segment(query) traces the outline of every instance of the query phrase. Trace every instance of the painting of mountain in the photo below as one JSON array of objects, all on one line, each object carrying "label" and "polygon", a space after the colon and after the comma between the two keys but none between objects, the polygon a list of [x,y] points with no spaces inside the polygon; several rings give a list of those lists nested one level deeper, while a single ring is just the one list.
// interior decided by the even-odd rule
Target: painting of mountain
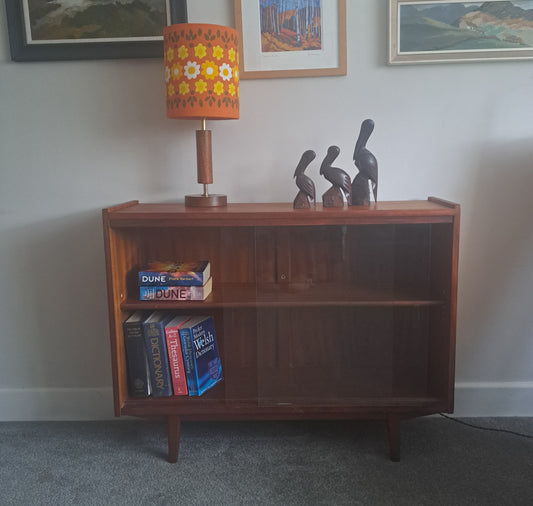
[{"label": "painting of mountain", "polygon": [[29,22],[29,28],[32,41],[42,41],[66,42],[127,39],[157,38],[162,36],[162,29],[167,23],[167,13],[166,0],[23,0]]},{"label": "painting of mountain", "polygon": [[533,46],[533,4],[532,0],[516,1],[493,1],[479,2],[440,2],[408,3],[399,7],[399,54],[414,52],[432,52],[506,50],[530,50]]}]

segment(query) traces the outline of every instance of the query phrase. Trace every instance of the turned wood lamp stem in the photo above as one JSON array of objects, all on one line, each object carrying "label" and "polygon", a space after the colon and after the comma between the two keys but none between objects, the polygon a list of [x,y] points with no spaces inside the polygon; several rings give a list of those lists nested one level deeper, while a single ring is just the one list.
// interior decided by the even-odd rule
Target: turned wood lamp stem
[{"label": "turned wood lamp stem", "polygon": [[202,118],[201,130],[196,131],[197,149],[197,173],[198,183],[203,184],[203,196],[208,198],[208,184],[213,184],[212,154],[211,131],[206,129],[206,118]]},{"label": "turned wood lamp stem", "polygon": [[197,179],[198,183],[203,185],[203,193],[198,195],[187,195],[185,198],[185,205],[188,207],[202,207],[223,206],[227,205],[227,199],[225,195],[209,194],[208,185],[213,183],[212,149],[211,134],[211,130],[206,130],[206,118],[202,118],[201,129],[196,131],[197,163]]}]

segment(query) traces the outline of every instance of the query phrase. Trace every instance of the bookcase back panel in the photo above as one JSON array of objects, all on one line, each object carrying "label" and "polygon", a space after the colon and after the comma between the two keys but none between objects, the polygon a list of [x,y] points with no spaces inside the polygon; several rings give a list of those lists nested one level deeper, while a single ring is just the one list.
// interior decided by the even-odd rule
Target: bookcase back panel
[{"label": "bookcase back panel", "polygon": [[362,308],[322,308],[318,318],[316,309],[304,308],[294,308],[279,310],[262,310],[258,312],[257,340],[258,396],[260,404],[298,403],[303,404],[359,404],[362,399],[378,398],[391,400],[396,397],[418,398],[429,394],[428,372],[435,365],[430,363],[429,348],[429,308],[366,307]]},{"label": "bookcase back panel", "polygon": [[257,342],[255,336],[255,329],[257,325],[257,315],[255,309],[243,308],[245,309],[228,309],[219,312],[221,318],[215,318],[215,322],[224,376],[224,381],[218,386],[225,390],[225,400],[254,400],[257,396],[257,377],[256,373],[257,359]]},{"label": "bookcase back panel", "polygon": [[272,284],[298,290],[324,285],[347,286],[355,287],[363,298],[367,293],[369,297],[408,297],[426,299],[430,296],[432,281],[430,258],[432,227],[427,224],[412,225],[350,226],[327,226],[256,228],[256,276],[259,292],[272,290]]}]

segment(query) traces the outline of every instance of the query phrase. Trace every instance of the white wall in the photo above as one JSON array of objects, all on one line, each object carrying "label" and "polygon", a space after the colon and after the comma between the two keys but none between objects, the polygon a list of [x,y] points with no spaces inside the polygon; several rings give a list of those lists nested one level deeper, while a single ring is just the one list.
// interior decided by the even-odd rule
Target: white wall
[{"label": "white wall", "polygon": [[[387,1],[348,0],[348,76],[342,77],[241,81],[241,120],[211,123],[214,138],[215,184],[212,190],[227,194],[230,201],[292,201],[295,191],[291,173],[305,148],[323,153],[331,143],[341,146],[339,165],[352,172],[351,154],[361,121],[370,116],[377,124],[369,144],[380,164],[380,199],[395,200],[439,196],[462,204],[459,303],[457,342],[457,415],[533,415],[533,228],[531,221],[533,214],[533,61],[391,67],[386,65],[388,24]],[[97,418],[112,416],[111,387],[101,208],[135,198],[144,201],[180,200],[185,193],[196,192],[193,124],[165,119],[162,60],[138,60],[11,63],[3,1],[0,26],[0,347],[0,419]],[[189,0],[189,20],[234,25],[232,0]],[[317,195],[327,189],[316,168]]]}]

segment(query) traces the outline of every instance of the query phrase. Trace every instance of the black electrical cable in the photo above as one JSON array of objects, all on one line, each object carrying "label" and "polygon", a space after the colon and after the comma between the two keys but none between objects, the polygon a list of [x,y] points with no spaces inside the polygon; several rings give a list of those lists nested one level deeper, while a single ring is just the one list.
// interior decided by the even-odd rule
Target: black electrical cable
[{"label": "black electrical cable", "polygon": [[446,415],[440,412],[439,415],[446,419],[453,421],[457,423],[477,429],[481,430],[506,433],[525,438],[533,439],[533,435],[524,434],[518,432],[505,429],[501,429],[495,428],[485,427],[474,424],[469,423],[459,419]]}]

